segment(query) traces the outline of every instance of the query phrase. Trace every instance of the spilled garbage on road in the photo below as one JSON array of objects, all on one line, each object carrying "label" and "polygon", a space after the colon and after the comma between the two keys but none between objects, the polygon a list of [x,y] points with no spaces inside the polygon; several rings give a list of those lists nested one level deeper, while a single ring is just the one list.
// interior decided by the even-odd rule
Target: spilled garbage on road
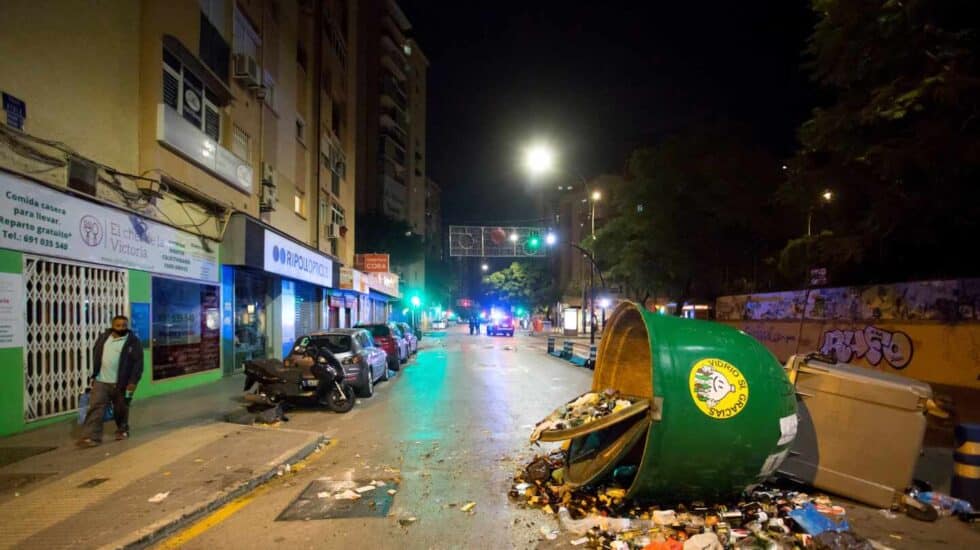
[{"label": "spilled garbage on road", "polygon": [[[558,407],[535,426],[530,435],[531,443],[561,442],[555,451],[539,455],[516,471],[509,496],[522,506],[538,509],[557,518],[560,528],[572,537],[571,545],[621,550],[758,548],[763,549],[812,548],[850,550],[887,548],[852,531],[846,509],[808,487],[768,485],[793,450],[800,424],[795,382],[756,339],[724,325],[665,317],[628,303],[619,306],[607,324],[596,364],[592,390]],[[968,503],[924,491],[901,492],[911,481],[912,469],[894,471],[890,482],[903,477],[902,485],[887,485],[884,497],[911,516],[928,520],[955,513],[964,519],[974,517]],[[892,383],[875,386],[871,381],[869,387],[896,388],[910,398],[912,411],[929,392]],[[854,491],[883,486],[868,478]],[[921,440],[901,442],[914,453],[921,445]],[[542,537],[553,541],[559,534],[543,527]],[[881,491],[867,498],[883,500]],[[837,448],[848,449],[846,440]],[[821,365],[819,371],[833,371]]]}]

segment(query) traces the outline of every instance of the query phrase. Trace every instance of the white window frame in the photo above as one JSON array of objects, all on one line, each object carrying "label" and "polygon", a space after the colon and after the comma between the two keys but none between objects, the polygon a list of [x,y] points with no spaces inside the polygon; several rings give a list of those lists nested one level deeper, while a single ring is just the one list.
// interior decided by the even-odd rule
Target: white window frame
[{"label": "white window frame", "polygon": [[346,226],[346,217],[344,209],[336,203],[331,203],[331,223],[335,224],[339,226]]},{"label": "white window frame", "polygon": [[304,117],[297,113],[296,116],[296,140],[303,145],[306,146],[306,137],[307,125]]},{"label": "white window frame", "polygon": [[236,4],[234,8],[233,19],[233,33],[232,50],[233,54],[245,54],[257,60],[259,59],[259,50],[262,44],[259,34],[241,11]]},{"label": "white window frame", "polygon": [[265,96],[263,100],[268,107],[275,113],[278,115],[278,112],[276,104],[276,84],[275,80],[269,71],[263,69],[263,81],[262,83],[265,88]]},{"label": "white window frame", "polygon": [[[242,160],[251,163],[251,137],[242,127],[233,122],[232,127],[232,141],[231,139],[232,152]],[[244,152],[244,156],[238,153],[240,152]],[[236,151],[236,149],[241,149],[241,151]]]},{"label": "white window frame", "polygon": [[[219,107],[208,98],[214,93],[209,91],[203,80],[195,75],[195,79],[202,80],[202,88],[203,93],[202,101],[201,118],[200,123],[197,129],[220,144],[224,123],[222,113]],[[176,78],[178,84],[177,103],[177,112],[186,123],[194,125],[193,123],[183,116],[184,98],[185,89],[184,80],[185,65],[181,63],[179,69],[173,67],[161,58],[161,63],[164,70],[172,76]],[[206,132],[207,116],[207,111],[209,108],[218,114],[218,137],[212,136]],[[170,55],[178,57],[171,52]],[[161,81],[161,91],[163,84]]]}]

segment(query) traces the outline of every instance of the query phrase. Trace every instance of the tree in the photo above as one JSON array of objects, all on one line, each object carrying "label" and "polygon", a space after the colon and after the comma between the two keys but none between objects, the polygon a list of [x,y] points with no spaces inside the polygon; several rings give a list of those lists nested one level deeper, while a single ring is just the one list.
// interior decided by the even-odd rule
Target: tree
[{"label": "tree", "polygon": [[976,254],[964,254],[959,244],[964,236],[976,234],[980,205],[980,186],[976,186],[980,165],[980,75],[977,68],[980,43],[976,2],[969,0],[811,0],[819,19],[808,45],[813,79],[833,92],[835,101],[819,109],[799,130],[801,147],[790,165],[789,180],[780,193],[781,203],[804,215],[814,207],[814,201],[825,187],[833,190],[836,198],[824,215],[832,238],[843,238],[844,253],[836,246],[790,242],[784,255],[799,255],[800,247],[808,251],[803,260],[815,264],[829,264],[843,275],[834,278],[839,282],[976,274],[980,269]]},{"label": "tree", "polygon": [[490,302],[503,303],[512,306],[524,305],[532,309],[544,309],[557,300],[557,290],[546,266],[538,262],[513,262],[510,266],[490,274],[483,278],[486,295]]},{"label": "tree", "polygon": [[679,303],[694,297],[711,298],[733,287],[755,287],[766,258],[774,255],[784,241],[786,224],[770,198],[781,180],[779,162],[761,148],[753,147],[738,129],[725,124],[715,124],[673,136],[656,146],[635,151],[628,161],[626,179],[609,193],[615,214],[598,232],[593,248],[608,283],[621,285],[631,299],[642,301],[650,297],[669,296]]}]

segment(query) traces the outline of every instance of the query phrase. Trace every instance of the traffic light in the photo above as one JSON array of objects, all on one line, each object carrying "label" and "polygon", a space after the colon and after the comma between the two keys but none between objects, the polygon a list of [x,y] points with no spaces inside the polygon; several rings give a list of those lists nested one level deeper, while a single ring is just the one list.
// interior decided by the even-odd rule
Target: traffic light
[{"label": "traffic light", "polygon": [[536,235],[532,235],[528,240],[528,247],[532,250],[536,250],[540,245],[540,238]]}]

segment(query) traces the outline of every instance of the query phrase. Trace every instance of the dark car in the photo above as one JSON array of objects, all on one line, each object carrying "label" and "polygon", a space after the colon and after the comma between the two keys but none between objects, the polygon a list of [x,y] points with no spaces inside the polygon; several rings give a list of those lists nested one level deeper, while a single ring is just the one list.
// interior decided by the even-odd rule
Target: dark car
[{"label": "dark car", "polygon": [[361,328],[369,331],[376,346],[384,350],[387,354],[388,369],[392,370],[398,370],[402,360],[407,361],[408,355],[408,346],[407,341],[403,338],[399,329],[392,323],[380,323],[376,324],[369,324],[359,325],[355,328]]},{"label": "dark car", "polygon": [[403,322],[399,322],[395,324],[400,328],[403,335],[408,342],[409,352],[411,354],[417,353],[419,340],[416,334],[408,324]]},{"label": "dark car", "polygon": [[487,335],[490,336],[501,335],[514,336],[514,325],[513,318],[505,315],[491,320],[487,325]]},{"label": "dark car", "polygon": [[351,329],[332,329],[314,333],[299,338],[286,361],[293,361],[307,354],[309,349],[313,347],[327,349],[339,360],[344,371],[345,379],[361,396],[368,397],[374,395],[374,382],[389,380],[389,374],[387,354],[382,348],[375,346],[372,336],[367,330],[356,328]]}]

